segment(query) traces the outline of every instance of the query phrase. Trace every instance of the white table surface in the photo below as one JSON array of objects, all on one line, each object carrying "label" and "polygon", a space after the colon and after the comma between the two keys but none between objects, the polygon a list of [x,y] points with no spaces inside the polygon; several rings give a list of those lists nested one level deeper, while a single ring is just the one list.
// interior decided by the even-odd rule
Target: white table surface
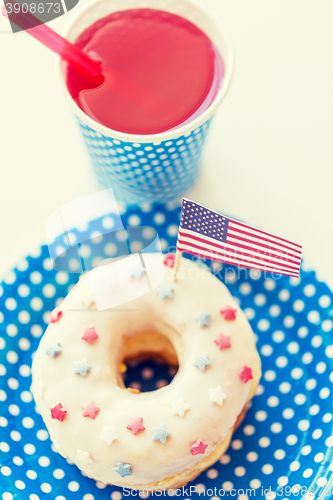
[{"label": "white table surface", "polygon": [[[318,277],[333,287],[333,145],[333,4],[332,0],[278,0],[204,0],[206,5],[229,36],[235,51],[236,62],[234,76],[229,92],[214,120],[204,154],[203,174],[191,197],[205,205],[303,245],[304,257],[318,272]],[[1,158],[0,206],[1,220],[0,277],[27,253],[45,241],[45,219],[62,205],[99,189],[91,171],[89,160],[76,125],[58,88],[54,70],[56,57],[25,33],[12,35],[7,21],[0,16],[1,77],[0,82],[1,114],[0,124]],[[70,18],[86,1],[81,0],[80,5],[69,13],[49,24],[60,33]]]}]

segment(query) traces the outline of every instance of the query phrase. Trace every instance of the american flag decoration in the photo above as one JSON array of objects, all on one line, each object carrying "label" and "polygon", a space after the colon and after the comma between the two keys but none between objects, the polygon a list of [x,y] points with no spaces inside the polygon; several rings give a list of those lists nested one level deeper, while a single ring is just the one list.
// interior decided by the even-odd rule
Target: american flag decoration
[{"label": "american flag decoration", "polygon": [[295,277],[299,277],[302,247],[287,240],[226,217],[187,199],[183,199],[181,218],[178,236],[177,247],[178,261],[180,251],[222,262],[247,268],[251,268],[274,273],[287,275]]}]

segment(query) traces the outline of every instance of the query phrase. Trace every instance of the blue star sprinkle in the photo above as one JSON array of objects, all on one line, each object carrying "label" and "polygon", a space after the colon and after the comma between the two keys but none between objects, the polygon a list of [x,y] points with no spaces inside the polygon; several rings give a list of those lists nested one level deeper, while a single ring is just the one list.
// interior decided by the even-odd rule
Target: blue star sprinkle
[{"label": "blue star sprinkle", "polygon": [[130,273],[130,277],[133,278],[137,280],[141,279],[145,271],[144,270],[141,266],[137,266],[137,267],[131,269]]},{"label": "blue star sprinkle", "polygon": [[166,284],[162,284],[156,291],[160,299],[173,298],[173,296],[174,288],[171,286]]},{"label": "blue star sprinkle", "polygon": [[198,368],[202,371],[204,371],[206,367],[212,364],[212,362],[208,359],[208,355],[206,354],[202,354],[204,355],[197,355],[193,365],[194,366]]},{"label": "blue star sprinkle", "polygon": [[152,439],[155,441],[161,441],[164,445],[166,441],[166,439],[170,434],[171,436],[171,432],[166,429],[165,424],[162,424],[158,427],[152,427],[154,434]]},{"label": "blue star sprinkle", "polygon": [[92,367],[91,365],[87,363],[87,359],[86,358],[81,361],[77,362],[74,362],[74,366],[75,366],[74,370],[74,374],[78,374],[84,377],[86,376],[88,371],[92,369]]},{"label": "blue star sprinkle", "polygon": [[197,326],[201,328],[205,326],[210,326],[210,322],[211,314],[209,313],[204,312],[203,310],[199,310],[199,311],[194,317],[195,321],[197,322]]},{"label": "blue star sprinkle", "polygon": [[131,465],[127,463],[122,463],[118,462],[116,467],[113,469],[122,477],[124,477],[128,475],[132,475]]},{"label": "blue star sprinkle", "polygon": [[48,344],[47,349],[46,347],[45,353],[53,358],[55,357],[62,352],[62,348],[61,348],[59,343],[55,342],[54,343]]}]

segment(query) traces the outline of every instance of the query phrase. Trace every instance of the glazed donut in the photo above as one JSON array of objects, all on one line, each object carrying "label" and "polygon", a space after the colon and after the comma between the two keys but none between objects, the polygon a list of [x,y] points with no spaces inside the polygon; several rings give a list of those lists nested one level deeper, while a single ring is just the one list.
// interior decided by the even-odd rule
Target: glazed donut
[{"label": "glazed donut", "polygon": [[[173,281],[173,257],[156,254],[143,254],[146,269],[157,276],[165,272],[165,278],[159,286],[121,306],[102,311],[96,310],[88,277],[83,276],[62,303],[61,308],[52,312],[49,325],[34,356],[32,370],[32,391],[39,411],[49,431],[51,439],[59,452],[70,459],[90,477],[108,484],[139,489],[173,488],[183,486],[221,457],[228,447],[234,428],[239,424],[254,393],[261,374],[260,361],[255,345],[255,337],[245,316],[225,286],[207,269],[185,258],[181,258],[177,281]],[[170,384],[155,391],[142,393],[125,388],[122,375],[127,360],[159,357],[179,367]],[[106,264],[114,267],[113,279],[108,281],[110,294],[124,293],[124,288],[137,291],[147,278],[144,269],[131,267],[133,255],[122,260],[123,265]]]}]

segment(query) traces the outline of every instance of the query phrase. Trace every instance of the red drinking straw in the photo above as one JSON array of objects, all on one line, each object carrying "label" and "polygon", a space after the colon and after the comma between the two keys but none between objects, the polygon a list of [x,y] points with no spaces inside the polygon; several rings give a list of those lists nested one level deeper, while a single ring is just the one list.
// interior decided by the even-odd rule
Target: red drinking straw
[{"label": "red drinking straw", "polygon": [[[14,12],[14,1],[12,4],[13,8],[10,14],[3,10],[3,12],[10,21],[38,40],[57,54],[64,60],[66,61],[86,78],[97,80],[101,79],[102,75],[101,66],[98,62],[93,60],[84,53],[79,47],[62,37],[45,24],[41,24],[41,21],[35,16],[29,12],[23,13],[20,8],[18,12]],[[16,3],[15,5],[21,6],[20,4]]]}]

